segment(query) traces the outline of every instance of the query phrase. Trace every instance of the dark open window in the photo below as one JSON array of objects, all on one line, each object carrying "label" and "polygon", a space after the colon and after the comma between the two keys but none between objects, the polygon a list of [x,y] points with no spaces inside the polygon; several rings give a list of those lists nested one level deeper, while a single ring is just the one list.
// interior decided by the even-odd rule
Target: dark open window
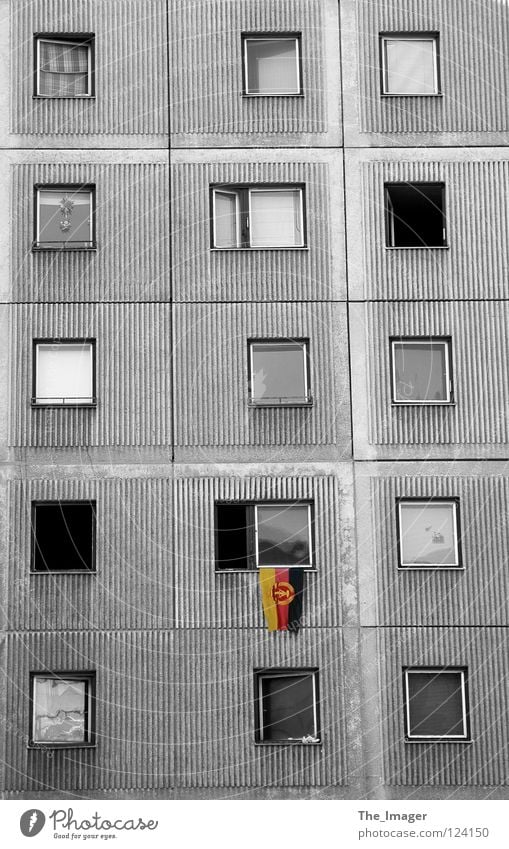
[{"label": "dark open window", "polygon": [[406,715],[406,735],[408,740],[469,740],[467,685],[467,671],[463,668],[406,668],[404,672]]},{"label": "dark open window", "polygon": [[312,505],[308,503],[298,503],[279,502],[275,503],[245,504],[216,503],[216,570],[256,569],[266,567],[313,568],[312,523]]},{"label": "dark open window", "polygon": [[62,572],[93,571],[95,566],[96,505],[94,501],[45,501],[32,503],[32,572]]},{"label": "dark open window", "polygon": [[34,747],[68,748],[94,746],[95,722],[95,672],[40,672],[31,674],[30,700],[31,704],[30,719],[30,733],[29,746]]},{"label": "dark open window", "polygon": [[445,187],[444,183],[405,182],[407,183],[386,183],[385,189],[386,243],[388,247],[404,248],[415,247],[446,247],[445,210]]},{"label": "dark open window", "polygon": [[256,672],[255,677],[255,711],[256,741],[264,743],[320,743],[320,734],[318,710],[318,674],[316,670],[296,669],[281,669]]}]

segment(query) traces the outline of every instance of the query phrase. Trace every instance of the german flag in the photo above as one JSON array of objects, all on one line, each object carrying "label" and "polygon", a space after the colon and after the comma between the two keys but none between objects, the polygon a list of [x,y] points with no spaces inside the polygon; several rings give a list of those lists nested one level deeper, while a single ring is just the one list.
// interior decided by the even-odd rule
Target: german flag
[{"label": "german flag", "polygon": [[302,613],[303,577],[303,568],[279,568],[259,567],[259,578],[264,612],[267,625],[269,631],[282,630],[298,631]]}]

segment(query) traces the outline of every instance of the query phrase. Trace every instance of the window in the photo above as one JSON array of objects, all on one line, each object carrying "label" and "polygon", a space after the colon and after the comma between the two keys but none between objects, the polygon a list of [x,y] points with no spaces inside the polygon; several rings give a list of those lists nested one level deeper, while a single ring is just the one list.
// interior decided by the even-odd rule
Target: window
[{"label": "window", "polygon": [[33,405],[68,406],[89,406],[95,404],[95,340],[34,340],[34,355]]},{"label": "window", "polygon": [[243,35],[244,66],[244,95],[301,95],[300,40],[300,35]]},{"label": "window", "polygon": [[318,674],[316,670],[296,669],[280,669],[256,672],[255,677],[255,688],[256,706],[255,713],[256,741],[262,743],[320,743],[320,734],[318,712]]},{"label": "window", "polygon": [[381,35],[382,93],[386,95],[436,95],[440,93],[438,62],[438,33],[388,33]]},{"label": "window", "polygon": [[459,536],[459,502],[455,499],[444,499],[440,498],[422,499],[399,499],[398,504],[398,524],[399,566],[407,568],[461,568]]},{"label": "window", "polygon": [[250,403],[259,406],[286,406],[310,404],[311,398],[309,391],[309,360],[308,341],[285,339],[283,340],[262,340],[249,342],[249,379]]},{"label": "window", "polygon": [[31,569],[35,572],[64,572],[95,571],[95,561],[96,506],[94,501],[46,501],[32,503],[32,560]]},{"label": "window", "polygon": [[213,216],[213,248],[226,248],[303,247],[305,243],[304,236],[304,188],[295,186],[261,187],[220,186],[212,190]]},{"label": "window", "polygon": [[35,187],[34,245],[35,249],[86,249],[95,247],[95,187],[80,185],[48,185]]},{"label": "window", "polygon": [[449,339],[425,337],[415,337],[407,339],[391,339],[392,355],[392,376],[393,390],[392,395],[393,403],[402,404],[452,404],[451,353]]},{"label": "window", "polygon": [[34,93],[35,97],[62,98],[91,98],[94,93],[94,77],[93,60],[94,36],[90,34],[80,35],[54,35],[48,34],[35,36],[35,60]]},{"label": "window", "polygon": [[246,504],[237,503],[233,504],[216,503],[216,569],[223,570],[255,569],[265,567],[291,567],[313,568],[312,545],[312,505],[308,503],[280,503]]},{"label": "window", "polygon": [[43,672],[31,674],[31,729],[29,746],[47,746],[55,748],[94,746],[94,707],[95,673]]},{"label": "window", "polygon": [[419,183],[389,183],[385,185],[386,246],[394,248],[428,248],[447,247],[445,223],[445,185],[441,183]]},{"label": "window", "polygon": [[429,740],[433,741],[448,740],[469,740],[467,692],[467,671],[463,668],[439,668],[408,668],[404,670],[406,721],[406,736],[408,740]]}]

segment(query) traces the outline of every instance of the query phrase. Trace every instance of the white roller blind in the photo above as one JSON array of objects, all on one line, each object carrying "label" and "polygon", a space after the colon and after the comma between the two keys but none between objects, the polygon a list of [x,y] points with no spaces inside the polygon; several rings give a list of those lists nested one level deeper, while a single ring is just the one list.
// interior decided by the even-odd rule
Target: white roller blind
[{"label": "white roller blind", "polygon": [[93,377],[92,370],[93,366],[92,343],[64,343],[62,344],[39,344],[37,348],[36,371],[36,402],[41,403],[59,403],[63,404],[82,403],[91,403],[93,399]]},{"label": "white roller blind", "polygon": [[433,39],[421,39],[413,38],[408,39],[398,38],[385,40],[385,85],[386,93],[403,94],[432,94],[437,93],[435,43]]},{"label": "white roller blind", "polygon": [[303,244],[303,238],[301,206],[301,190],[259,190],[250,192],[251,222],[251,247],[268,247],[299,246]]},{"label": "white roller blind", "polygon": [[251,94],[295,94],[299,92],[299,81],[297,47],[297,39],[250,39],[246,41],[247,79],[247,91]]}]

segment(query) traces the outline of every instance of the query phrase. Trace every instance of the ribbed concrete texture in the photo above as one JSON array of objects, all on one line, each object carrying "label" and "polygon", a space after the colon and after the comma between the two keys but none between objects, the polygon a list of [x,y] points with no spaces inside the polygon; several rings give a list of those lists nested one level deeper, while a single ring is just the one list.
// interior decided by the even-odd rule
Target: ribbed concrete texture
[{"label": "ribbed concrete texture", "polygon": [[312,502],[314,517],[314,552],[316,569],[305,573],[305,590],[303,612],[303,628],[312,630],[351,621],[355,614],[356,594],[356,579],[353,567],[352,531],[350,514],[351,492],[351,473],[347,463],[342,475],[242,476],[233,470],[231,476],[212,478],[177,478],[175,482],[175,504],[179,505],[175,517],[175,594],[177,627],[186,628],[218,627],[252,629],[265,627],[260,601],[258,572],[215,573],[215,526],[214,507],[216,501],[255,501],[302,500]]},{"label": "ribbed concrete texture", "polygon": [[[171,78],[170,99],[172,106],[172,134],[222,134],[226,139],[235,134],[249,134],[253,145],[259,136],[273,134],[324,133],[327,128],[327,111],[323,62],[325,37],[323,11],[324,3],[317,0],[281,0],[276,4],[270,0],[251,0],[190,3],[185,0],[170,0],[170,32]],[[243,70],[242,33],[300,34],[302,47],[302,72],[304,96],[243,97]]]},{"label": "ribbed concrete texture", "polygon": [[[171,378],[169,365],[171,356],[171,318],[169,304],[38,304],[12,306],[11,366],[10,375],[11,397],[10,444],[14,446],[61,447],[112,446],[170,446],[172,441],[171,428]],[[97,405],[92,408],[35,408],[31,407],[33,359],[33,339],[96,339],[96,383]]]},{"label": "ribbed concrete texture", "polygon": [[[370,0],[357,0],[357,36],[359,56],[358,100],[361,130],[381,134],[395,133],[401,138],[403,133],[507,131],[509,120],[508,104],[509,94],[509,68],[506,46],[509,36],[509,10],[506,3],[481,0],[388,0],[381,2]],[[383,32],[439,32],[440,67],[442,96],[412,97],[380,97],[380,67],[379,34]]]},{"label": "ribbed concrete texture", "polygon": [[[11,130],[21,134],[163,134],[168,132],[166,3],[162,0],[35,0],[11,0]],[[34,33],[41,34],[70,33],[95,35],[95,97],[91,99],[53,98],[33,99]]]},{"label": "ribbed concrete texture", "polygon": [[[4,608],[7,628],[12,631],[95,630],[107,628],[121,629],[171,627],[174,621],[174,580],[171,567],[173,546],[172,537],[172,481],[168,479],[114,479],[94,480],[76,477],[76,479],[10,481],[8,485],[8,513],[9,547],[5,585],[7,596]],[[87,574],[59,573],[30,573],[31,533],[31,501],[80,500],[92,499],[96,502],[96,522],[95,571]]]},{"label": "ribbed concrete texture", "polygon": [[[244,163],[192,163],[175,165],[172,171],[172,260],[175,300],[180,301],[241,301],[328,300],[338,281],[331,280],[331,254],[330,231],[332,224],[329,213],[329,169],[326,163],[285,162],[279,163],[249,161]],[[211,249],[211,214],[210,187],[214,184],[305,184],[307,248],[281,249]]]},{"label": "ribbed concrete texture", "polygon": [[[19,164],[12,167],[12,221],[17,223],[11,228],[12,268],[11,298],[15,301],[170,301],[169,260],[168,166],[163,163],[126,163],[114,165],[90,161],[77,164]],[[96,251],[80,250],[51,250],[33,251],[35,204],[35,184],[94,184],[96,194]]]},{"label": "ribbed concrete texture", "polygon": [[[509,743],[508,720],[509,686],[508,636],[506,628],[448,628],[382,629],[379,633],[379,651],[383,746],[384,781],[387,785],[463,787],[508,785],[506,754]],[[417,743],[404,743],[403,670],[404,666],[452,666],[468,668],[468,691],[470,706],[471,742]]]},{"label": "ribbed concrete texture", "polygon": [[[377,580],[378,618],[379,625],[440,625],[445,626],[466,625],[507,626],[509,622],[508,544],[507,533],[509,494],[509,479],[505,476],[473,475],[469,476],[454,474],[454,467],[443,477],[426,475],[426,468],[418,467],[414,476],[387,476],[372,479],[371,484],[373,511],[372,518],[375,543],[371,568]],[[458,498],[460,540],[463,569],[398,569],[396,498]]]},{"label": "ribbed concrete texture", "polygon": [[[175,398],[176,444],[180,446],[221,446],[338,445],[346,458],[350,455],[350,409],[347,370],[348,359],[346,313],[344,304],[217,304],[175,305],[174,314],[175,386],[186,387],[186,392],[177,392]],[[309,339],[310,390],[313,400],[313,407],[279,408],[249,408],[248,376],[249,340],[264,338],[280,339],[285,338]]]},{"label": "ribbed concrete texture", "polygon": [[[420,161],[416,155],[409,159],[407,151],[394,161],[365,162],[361,165],[362,181],[363,266],[365,286],[362,296],[371,299],[438,299],[505,298],[507,294],[507,270],[509,263],[509,246],[505,236],[509,226],[508,217],[507,188],[509,181],[509,160],[491,160],[488,154],[484,161],[461,161],[467,158],[461,154],[458,161]],[[386,249],[384,202],[384,183],[401,182],[441,182],[445,184],[445,220],[447,247],[424,250],[418,248]]]}]

